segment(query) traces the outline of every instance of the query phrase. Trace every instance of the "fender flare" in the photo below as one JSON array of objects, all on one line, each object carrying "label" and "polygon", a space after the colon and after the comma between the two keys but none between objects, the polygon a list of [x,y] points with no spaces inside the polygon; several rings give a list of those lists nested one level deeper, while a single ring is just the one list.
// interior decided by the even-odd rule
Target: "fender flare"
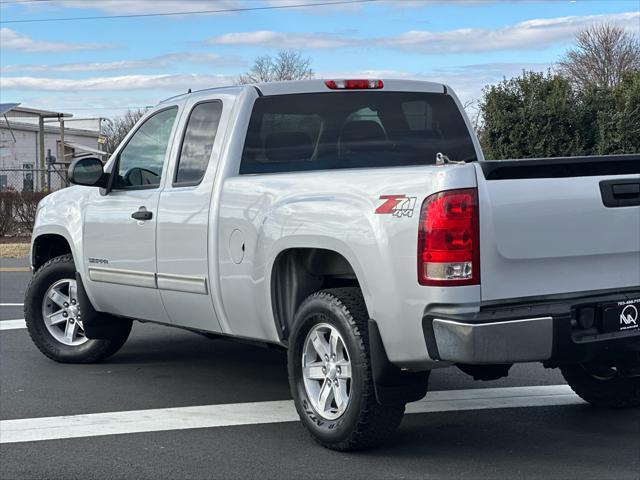
[{"label": "fender flare", "polygon": [[38,227],[33,231],[31,243],[30,260],[32,267],[34,264],[34,258],[35,252],[33,247],[36,243],[37,239],[45,235],[56,235],[64,238],[69,246],[77,271],[81,271],[82,265],[83,264],[81,256],[78,255],[77,246],[73,240],[67,229],[59,225],[48,224],[48,225]]},{"label": "fender flare", "polygon": [[304,238],[298,238],[286,237],[275,243],[269,255],[269,262],[265,270],[265,294],[268,301],[272,323],[277,334],[281,342],[284,342],[282,337],[286,330],[286,326],[277,318],[274,308],[274,275],[276,263],[283,253],[289,250],[302,249],[314,249],[331,251],[343,257],[350,266],[354,273],[357,281],[360,287],[368,309],[370,308],[371,296],[367,302],[368,297],[371,293],[366,283],[366,278],[363,271],[354,254],[347,246],[335,238],[310,236],[304,236]]}]

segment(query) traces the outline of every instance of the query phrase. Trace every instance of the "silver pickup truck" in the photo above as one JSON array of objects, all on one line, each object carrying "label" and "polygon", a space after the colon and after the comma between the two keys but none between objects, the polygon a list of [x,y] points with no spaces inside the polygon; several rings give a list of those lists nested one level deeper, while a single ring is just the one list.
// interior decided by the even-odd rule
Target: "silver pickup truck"
[{"label": "silver pickup truck", "polygon": [[454,366],[480,380],[504,377],[515,362],[538,362],[561,369],[568,383],[584,400],[601,407],[638,407],[640,398],[640,155],[485,162],[475,134],[453,91],[443,84],[392,80],[312,80],[203,90],[171,98],[146,113],[104,166],[97,159],[83,158],[71,165],[69,177],[74,186],[47,196],[38,207],[31,254],[34,274],[25,298],[25,315],[30,335],[42,353],[59,362],[97,362],[115,353],[126,342],[133,320],[155,322],[221,337],[287,347],[291,392],[303,424],[320,444],[342,451],[378,444],[399,426],[406,404],[425,396],[431,369]]}]

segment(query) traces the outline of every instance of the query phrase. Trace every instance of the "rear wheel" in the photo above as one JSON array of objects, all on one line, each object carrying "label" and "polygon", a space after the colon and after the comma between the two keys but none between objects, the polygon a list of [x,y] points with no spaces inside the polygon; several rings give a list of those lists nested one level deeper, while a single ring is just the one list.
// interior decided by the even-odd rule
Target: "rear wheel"
[{"label": "rear wheel", "polygon": [[289,380],[296,408],[304,425],[316,441],[326,447],[336,450],[355,450],[374,446],[383,442],[400,424],[404,411],[404,405],[394,406],[381,406],[376,401],[371,371],[367,330],[368,315],[360,290],[356,288],[328,289],[311,295],[302,304],[298,310],[291,335],[288,356]]},{"label": "rear wheel", "polygon": [[113,335],[110,339],[90,339],[86,337],[82,321],[81,306],[78,299],[75,275],[75,266],[71,255],[64,255],[52,259],[39,268],[32,278],[25,296],[25,319],[30,336],[40,351],[48,357],[58,362],[75,363],[90,363],[100,361],[114,354],[123,346],[129,335],[132,323],[130,320],[118,320],[118,325],[114,326]]},{"label": "rear wheel", "polygon": [[632,365],[628,364],[624,365],[619,364],[593,363],[569,365],[561,367],[561,371],[566,381],[576,393],[583,399],[594,406],[606,408],[627,408],[640,406],[640,377],[628,375],[633,369],[637,374],[640,359]]}]

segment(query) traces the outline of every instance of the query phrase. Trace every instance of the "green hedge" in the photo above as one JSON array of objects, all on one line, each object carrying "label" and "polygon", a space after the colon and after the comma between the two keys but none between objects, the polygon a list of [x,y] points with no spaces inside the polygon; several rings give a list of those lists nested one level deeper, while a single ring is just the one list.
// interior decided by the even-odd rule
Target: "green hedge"
[{"label": "green hedge", "polygon": [[640,72],[629,73],[617,87],[594,87],[581,91],[576,90],[565,78],[549,73],[523,72],[523,74],[485,89],[480,107],[483,121],[479,131],[480,140],[487,159],[496,159],[640,153]]}]

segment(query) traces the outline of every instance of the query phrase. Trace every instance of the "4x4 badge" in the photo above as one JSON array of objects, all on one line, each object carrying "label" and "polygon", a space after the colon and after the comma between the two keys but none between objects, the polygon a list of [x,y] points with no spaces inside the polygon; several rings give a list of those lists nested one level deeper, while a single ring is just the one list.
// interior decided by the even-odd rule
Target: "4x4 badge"
[{"label": "4x4 badge", "polygon": [[404,195],[383,195],[378,198],[385,201],[375,211],[376,214],[390,214],[396,217],[412,217],[414,212],[416,201],[416,197],[408,197]]}]

